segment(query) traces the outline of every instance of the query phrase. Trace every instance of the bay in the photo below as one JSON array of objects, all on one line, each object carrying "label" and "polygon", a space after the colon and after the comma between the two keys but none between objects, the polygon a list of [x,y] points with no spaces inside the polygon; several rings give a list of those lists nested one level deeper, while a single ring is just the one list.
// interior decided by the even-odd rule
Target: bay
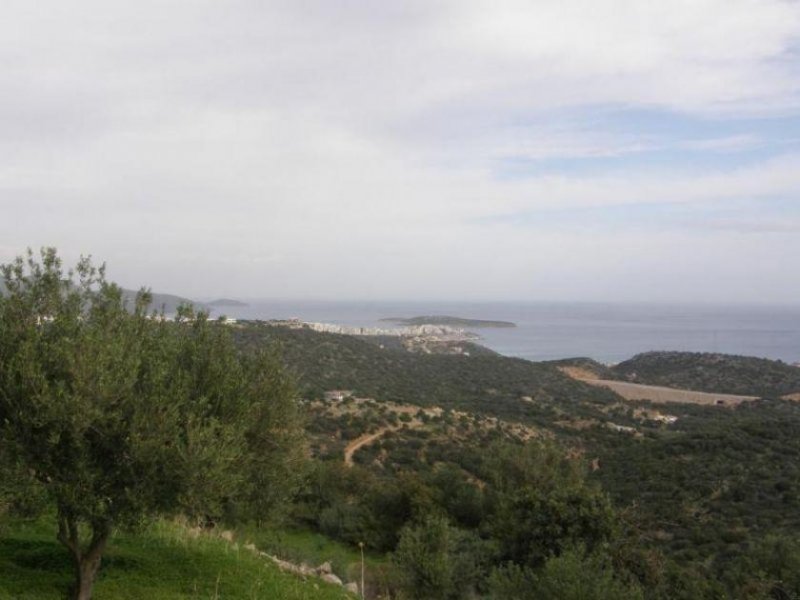
[{"label": "bay", "polygon": [[671,350],[726,353],[777,359],[792,363],[800,360],[800,307],[679,305],[583,303],[573,302],[420,302],[279,300],[256,299],[248,301],[248,306],[218,308],[215,313],[241,319],[285,319],[290,318],[352,326],[393,327],[379,319],[389,317],[411,317],[421,315],[447,315],[467,318],[512,321],[517,328],[482,328],[472,330],[482,337],[481,343],[499,353],[538,361],[579,356],[584,356],[608,363],[620,362],[640,352],[652,350]]}]

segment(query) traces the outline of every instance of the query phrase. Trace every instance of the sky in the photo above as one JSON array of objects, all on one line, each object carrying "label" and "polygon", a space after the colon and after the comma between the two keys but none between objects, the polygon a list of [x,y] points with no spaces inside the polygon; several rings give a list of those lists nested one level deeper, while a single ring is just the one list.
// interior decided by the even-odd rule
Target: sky
[{"label": "sky", "polygon": [[542,300],[800,304],[800,1],[785,0],[440,0],[383,2],[347,0],[103,1],[4,0],[0,31],[0,263],[33,247],[56,246],[68,264],[87,254],[107,264],[110,277],[122,284],[192,297],[339,299]]}]

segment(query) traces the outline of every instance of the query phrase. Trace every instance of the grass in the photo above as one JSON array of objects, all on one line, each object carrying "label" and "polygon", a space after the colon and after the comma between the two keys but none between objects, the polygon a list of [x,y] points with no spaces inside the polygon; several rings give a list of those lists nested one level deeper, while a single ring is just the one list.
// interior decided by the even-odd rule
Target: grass
[{"label": "grass", "polygon": [[[305,562],[311,566],[317,566],[326,561],[331,563],[334,572],[344,581],[359,581],[360,575],[361,555],[358,548],[333,540],[321,534],[312,531],[299,529],[239,529],[238,537],[252,542],[261,550],[296,563]],[[388,561],[385,557],[365,553],[365,569],[369,575],[377,576],[386,569]]]},{"label": "grass", "polygon": [[[159,522],[137,534],[120,533],[115,536],[105,557],[94,591],[95,600],[164,600],[197,599],[232,600],[279,599],[293,600],[318,599],[327,600],[352,598],[342,588],[323,583],[315,578],[303,579],[280,571],[269,561],[217,538],[205,536],[193,539],[186,530],[172,523]],[[55,525],[47,519],[34,522],[15,522],[0,532],[0,600],[35,600],[61,599],[72,580],[72,567],[65,550],[55,539]]]}]

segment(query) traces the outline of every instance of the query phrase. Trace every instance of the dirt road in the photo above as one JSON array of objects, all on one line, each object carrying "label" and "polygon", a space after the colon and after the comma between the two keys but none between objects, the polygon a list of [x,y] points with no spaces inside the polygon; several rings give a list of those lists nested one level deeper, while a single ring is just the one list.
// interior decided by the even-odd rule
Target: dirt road
[{"label": "dirt road", "polygon": [[756,396],[748,396],[702,392],[696,391],[632,383],[622,381],[579,378],[583,382],[591,385],[609,388],[627,400],[646,400],[658,403],[688,403],[721,406],[732,406],[743,402],[757,400]]},{"label": "dirt road", "polygon": [[364,446],[370,444],[382,436],[389,431],[397,430],[400,427],[384,427],[373,433],[363,435],[353,440],[345,447],[344,454],[344,461],[346,466],[353,466],[353,457],[354,453]]}]

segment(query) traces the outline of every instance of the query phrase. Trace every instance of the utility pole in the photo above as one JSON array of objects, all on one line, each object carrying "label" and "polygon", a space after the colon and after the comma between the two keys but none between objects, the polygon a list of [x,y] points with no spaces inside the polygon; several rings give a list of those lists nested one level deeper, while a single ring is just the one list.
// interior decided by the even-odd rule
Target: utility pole
[{"label": "utility pole", "polygon": [[359,545],[361,556],[361,596],[362,600],[365,598],[365,579],[364,572],[365,574],[364,559],[364,543],[359,541]]}]

